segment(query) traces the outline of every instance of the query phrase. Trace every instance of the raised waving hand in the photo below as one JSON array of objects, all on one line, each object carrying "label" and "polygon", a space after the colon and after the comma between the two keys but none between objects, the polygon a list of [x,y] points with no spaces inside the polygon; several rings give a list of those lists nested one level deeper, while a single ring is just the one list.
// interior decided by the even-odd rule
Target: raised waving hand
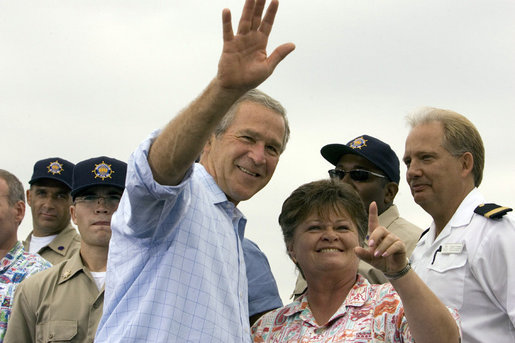
[{"label": "raised waving hand", "polygon": [[236,34],[234,34],[231,21],[231,11],[225,8],[222,15],[223,27],[223,51],[219,62],[217,78],[221,87],[231,90],[245,91],[256,87],[269,77],[277,66],[295,47],[293,43],[286,43],[279,46],[268,56],[267,51],[268,38],[271,32],[279,4],[277,0],[272,0],[263,16],[264,9],[266,0],[246,0]]}]

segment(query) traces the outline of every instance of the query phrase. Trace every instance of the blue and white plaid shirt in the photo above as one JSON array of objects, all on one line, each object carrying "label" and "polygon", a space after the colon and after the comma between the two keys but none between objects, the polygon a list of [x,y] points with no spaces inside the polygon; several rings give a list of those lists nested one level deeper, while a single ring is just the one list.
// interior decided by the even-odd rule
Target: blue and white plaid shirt
[{"label": "blue and white plaid shirt", "polygon": [[246,221],[242,214],[227,198],[212,178],[201,165],[195,163],[179,186],[163,186],[155,182],[147,161],[148,149],[159,132],[154,132],[132,155],[128,165],[126,188],[118,209],[112,218],[112,235],[109,252],[105,291],[104,313],[97,332],[95,342],[250,342],[250,334],[247,295],[247,283],[244,259],[241,245]]}]

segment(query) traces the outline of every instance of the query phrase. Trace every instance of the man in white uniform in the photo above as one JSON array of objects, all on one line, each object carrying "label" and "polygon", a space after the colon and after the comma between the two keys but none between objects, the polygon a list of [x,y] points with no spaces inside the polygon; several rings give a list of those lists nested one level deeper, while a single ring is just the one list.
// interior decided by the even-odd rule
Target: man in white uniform
[{"label": "man in white uniform", "polygon": [[515,250],[511,247],[515,241],[515,220],[511,213],[506,215],[511,209],[493,204],[484,204],[484,199],[477,188],[481,183],[484,164],[484,147],[479,133],[473,124],[463,116],[451,111],[432,108],[425,108],[407,119],[412,128],[406,141],[404,159],[407,169],[407,181],[414,199],[433,218],[433,222],[418,243],[412,255],[412,264],[415,271],[444,303],[459,310],[462,321],[463,343],[480,342],[515,343]]}]

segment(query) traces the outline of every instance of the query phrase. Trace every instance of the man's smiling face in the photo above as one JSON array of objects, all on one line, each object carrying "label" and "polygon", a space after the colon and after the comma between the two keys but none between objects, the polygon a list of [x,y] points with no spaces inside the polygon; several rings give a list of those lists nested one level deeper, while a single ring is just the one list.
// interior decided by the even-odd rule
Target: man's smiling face
[{"label": "man's smiling face", "polygon": [[237,204],[241,201],[249,199],[266,185],[272,177],[278,162],[283,147],[282,144],[285,133],[285,122],[281,115],[263,105],[247,101],[240,104],[232,122],[225,132],[218,136],[213,135],[204,148],[201,162],[232,203]]}]

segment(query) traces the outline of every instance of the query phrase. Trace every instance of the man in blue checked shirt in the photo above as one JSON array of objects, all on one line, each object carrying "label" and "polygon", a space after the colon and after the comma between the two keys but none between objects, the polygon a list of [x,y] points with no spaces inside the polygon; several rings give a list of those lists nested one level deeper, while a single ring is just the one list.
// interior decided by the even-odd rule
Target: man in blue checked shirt
[{"label": "man in blue checked shirt", "polygon": [[[160,131],[155,132],[137,148],[129,160],[126,189],[117,212],[113,215],[106,281],[104,310],[95,341],[100,342],[250,342],[247,282],[242,242],[246,220],[236,206],[241,201],[249,199],[266,185],[272,176],[288,139],[289,131],[284,109],[277,101],[254,89],[269,77],[277,65],[295,48],[292,43],[282,44],[268,56],[266,49],[278,5],[278,0],[272,0],[264,15],[265,0],[246,0],[237,32],[233,33],[230,10],[223,10],[223,49],[216,76],[199,97]],[[200,163],[193,163],[200,153]]]}]

